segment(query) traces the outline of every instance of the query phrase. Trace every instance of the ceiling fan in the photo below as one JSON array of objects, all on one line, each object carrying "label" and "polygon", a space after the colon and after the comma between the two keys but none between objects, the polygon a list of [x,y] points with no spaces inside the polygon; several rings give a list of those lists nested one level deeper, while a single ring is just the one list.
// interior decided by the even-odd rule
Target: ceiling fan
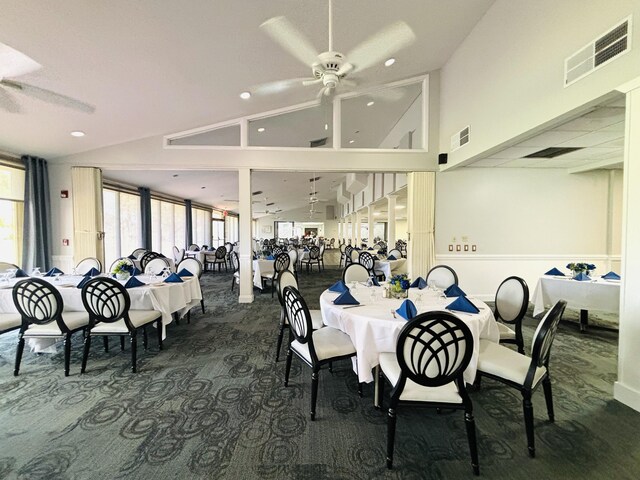
[{"label": "ceiling fan", "polygon": [[[282,212],[282,209],[275,209],[271,210],[267,207],[274,206],[276,204],[272,202],[268,204],[268,200],[266,196],[264,199],[265,210],[263,211],[255,211],[252,213],[270,215]],[[259,201],[255,201],[251,203],[260,203]]]},{"label": "ceiling fan", "polygon": [[260,28],[285,50],[312,69],[312,78],[298,78],[273,82],[257,86],[251,89],[253,93],[262,94],[276,93],[297,85],[306,86],[321,85],[317,98],[333,95],[338,87],[354,88],[358,84],[352,79],[345,78],[352,73],[358,73],[383,61],[396,52],[414,42],[415,35],[410,27],[403,21],[392,23],[361,43],[346,55],[333,49],[332,14],[332,0],[328,0],[329,12],[329,42],[327,51],[319,53],[301,32],[283,16],[274,17],[264,22]]},{"label": "ceiling fan", "polygon": [[91,113],[95,112],[95,107],[73,98],[45,89],[14,80],[14,78],[22,76],[40,69],[42,66],[26,55],[0,42],[0,108],[12,113],[20,113],[22,109],[12,93],[19,93],[53,104],[77,110],[86,113]]}]

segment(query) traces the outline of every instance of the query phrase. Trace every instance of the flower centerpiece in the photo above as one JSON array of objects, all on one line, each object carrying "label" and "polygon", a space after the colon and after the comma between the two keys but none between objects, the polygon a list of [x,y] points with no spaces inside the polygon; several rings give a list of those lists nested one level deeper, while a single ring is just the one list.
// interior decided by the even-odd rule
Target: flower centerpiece
[{"label": "flower centerpiece", "polygon": [[114,266],[112,270],[118,280],[124,280],[128,279],[131,275],[133,271],[133,265],[128,261],[123,259],[117,262]]},{"label": "flower centerpiece", "polygon": [[398,298],[408,298],[408,290],[410,287],[410,281],[407,276],[407,274],[396,274],[389,279],[390,288],[389,290],[392,297]]},{"label": "flower centerpiece", "polygon": [[572,271],[573,277],[575,277],[579,274],[583,272],[590,276],[591,271],[596,269],[595,265],[587,263],[581,262],[579,263],[570,263],[566,265],[566,269],[567,268]]}]

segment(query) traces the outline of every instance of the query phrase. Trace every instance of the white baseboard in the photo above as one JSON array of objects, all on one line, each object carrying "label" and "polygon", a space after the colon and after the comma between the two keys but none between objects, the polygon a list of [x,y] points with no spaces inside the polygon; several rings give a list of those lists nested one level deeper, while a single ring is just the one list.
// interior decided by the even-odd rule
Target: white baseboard
[{"label": "white baseboard", "polygon": [[614,398],[622,403],[639,412],[640,412],[640,391],[631,388],[623,384],[618,381],[614,382]]}]

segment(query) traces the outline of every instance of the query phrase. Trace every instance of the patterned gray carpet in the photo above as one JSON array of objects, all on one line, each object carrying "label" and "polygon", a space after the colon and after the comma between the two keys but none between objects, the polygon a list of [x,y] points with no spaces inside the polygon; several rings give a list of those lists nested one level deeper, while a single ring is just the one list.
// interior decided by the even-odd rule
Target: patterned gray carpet
[{"label": "patterned gray carpet", "polygon": [[[149,351],[140,351],[139,374],[129,372],[129,349],[112,348],[108,354],[95,344],[85,374],[80,376],[81,337],[73,344],[71,377],[63,377],[63,353],[37,355],[25,352],[20,377],[12,377],[16,334],[0,336],[0,478],[51,479],[144,478],[315,479],[428,478],[472,478],[462,413],[424,410],[399,410],[394,470],[385,470],[386,416],[372,407],[372,385],[365,385],[363,399],[356,394],[356,379],[347,361],[334,366],[334,372],[321,371],[316,422],[309,421],[310,370],[294,360],[289,388],[283,387],[284,362],[273,363],[279,307],[269,294],[258,295],[252,305],[238,305],[230,291],[230,274],[207,274],[203,279],[207,312],[193,310],[191,324],[170,325],[163,352],[151,338]],[[612,399],[612,385],[616,378],[617,332],[594,329],[581,335],[575,323],[563,322],[551,355],[556,422],[548,423],[542,391],[534,395],[537,459],[528,459],[519,393],[485,378],[482,390],[472,393],[477,424],[481,475],[486,478],[594,478],[637,479],[640,474],[640,415]],[[301,290],[312,308],[318,308],[319,293],[338,278],[339,271],[327,269],[323,274],[301,275]],[[527,346],[537,322],[528,316],[525,323]]]}]

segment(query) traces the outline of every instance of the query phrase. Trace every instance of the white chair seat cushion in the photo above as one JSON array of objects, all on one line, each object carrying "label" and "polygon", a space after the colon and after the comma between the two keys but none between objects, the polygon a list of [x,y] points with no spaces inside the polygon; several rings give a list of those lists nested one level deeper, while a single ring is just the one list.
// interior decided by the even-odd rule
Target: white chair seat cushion
[{"label": "white chair seat cushion", "polygon": [[[506,379],[521,385],[524,383],[528,371],[531,363],[531,358],[521,354],[511,349],[485,339],[480,339],[478,370],[493,375]],[[532,386],[535,387],[546,373],[546,368],[544,367],[537,367]]]},{"label": "white chair seat cushion", "polygon": [[[50,336],[59,336],[63,335],[56,321],[49,322],[51,323],[41,325],[31,324],[24,334],[25,337]],[[71,311],[67,312],[62,312],[62,317],[65,324],[71,331],[87,326],[89,322],[89,316],[87,312],[76,312]]]},{"label": "white chair seat cushion", "polygon": [[[347,334],[337,329],[329,327],[325,327],[314,331],[312,335],[315,350],[319,361],[331,358],[339,357],[356,353],[356,351],[350,338]],[[308,344],[302,344],[295,340],[291,343],[291,348],[295,351],[311,364],[312,361],[309,352]]]},{"label": "white chair seat cushion", "polygon": [[2,313],[0,316],[0,331],[4,331],[6,330],[15,328],[20,326],[22,322],[21,315],[17,313]]},{"label": "white chair seat cushion", "polygon": [[321,310],[309,310],[312,322],[312,326],[314,330],[317,330],[323,328],[324,324],[323,325],[323,320],[321,312]]},{"label": "white chair seat cushion", "polygon": [[[129,310],[129,317],[132,325],[137,328],[157,320],[161,314],[159,311],[151,310]],[[104,322],[96,324],[91,331],[92,333],[103,334],[112,332],[117,334],[124,333],[128,333],[128,329],[123,319],[122,319],[112,323],[106,323]]]},{"label": "white chair seat cushion", "polygon": [[503,340],[507,339],[514,340],[516,339],[516,332],[503,323],[497,322],[498,328],[500,335],[500,339]]},{"label": "white chair seat cushion", "polygon": [[[405,401],[413,401],[436,402],[458,404],[462,404],[462,399],[454,382],[438,387],[428,387],[420,385],[407,378],[404,389],[400,396],[400,400]],[[395,387],[402,372],[395,353],[386,352],[379,355],[380,368],[392,385]]]}]

